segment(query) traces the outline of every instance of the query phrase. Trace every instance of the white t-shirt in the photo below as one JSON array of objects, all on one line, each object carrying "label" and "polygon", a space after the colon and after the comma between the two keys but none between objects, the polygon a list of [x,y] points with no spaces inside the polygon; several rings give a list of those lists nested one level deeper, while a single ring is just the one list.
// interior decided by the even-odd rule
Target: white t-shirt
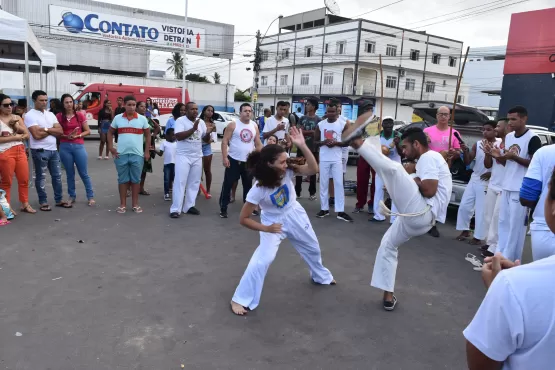
[{"label": "white t-shirt", "polygon": [[[505,173],[502,190],[517,192],[519,191],[524,177],[527,171],[526,167],[519,164],[515,161],[507,160],[505,166]],[[530,159],[529,150],[529,143],[533,136],[538,136],[529,129],[522,135],[523,136],[516,138],[514,131],[506,135],[505,144],[505,151],[510,151],[516,154],[523,159]]]},{"label": "white t-shirt", "polygon": [[295,176],[293,170],[286,170],[286,173],[279,187],[271,188],[258,186],[258,181],[256,181],[251,189],[247,194],[246,201],[253,204],[259,205],[261,210],[261,219],[264,224],[271,224],[279,221],[282,215],[295,205],[297,202],[295,188],[293,182]]},{"label": "white t-shirt", "polygon": [[555,362],[555,288],[555,255],[528,264],[502,271],[495,278],[473,320],[463,332],[465,338],[489,358],[499,362],[504,362],[503,370],[528,370],[553,369]]},{"label": "white t-shirt", "polygon": [[[342,158],[343,160],[348,159],[349,149],[349,147],[341,147],[342,153]],[[346,117],[342,116],[339,116],[338,120],[340,120],[346,124],[350,122],[349,121]],[[340,139],[339,141],[341,141]]]},{"label": "white t-shirt", "polygon": [[384,133],[380,134],[380,141],[381,145],[383,145],[389,148],[390,152],[388,158],[396,162],[401,163],[401,157],[399,153],[397,151],[397,147],[394,143],[394,139],[395,137],[394,133],[390,138],[386,139],[383,135],[383,134]]},{"label": "white t-shirt", "polygon": [[[282,123],[285,125],[285,129],[280,131],[277,131],[274,135],[279,139],[277,140],[282,140],[285,138],[285,134],[289,132],[289,128],[290,128],[289,122],[287,118],[283,117],[281,121],[279,121],[274,117],[276,116],[271,116],[273,117],[268,118],[265,123],[264,126],[263,133],[267,133],[275,129],[278,125],[278,124]],[[264,145],[267,145],[267,139],[265,139]]]},{"label": "white t-shirt", "polygon": [[173,142],[163,141],[159,149],[159,150],[165,152],[163,153],[164,159],[164,165],[169,164],[175,164],[176,147],[176,143],[175,141]]},{"label": "white t-shirt", "polygon": [[[207,128],[205,122],[200,120],[197,130],[185,140],[177,141],[176,148],[176,155],[184,155],[190,158],[202,158],[202,137],[206,136]],[[174,128],[175,134],[193,129],[194,122],[190,121],[185,115],[176,120]]]},{"label": "white t-shirt", "polygon": [[[480,177],[486,173],[493,171],[491,168],[485,168],[485,153],[483,147],[482,141],[478,141],[476,144],[476,149],[475,164],[473,168],[473,172],[471,176],[471,180],[479,182],[486,185],[489,181],[483,181]],[[502,140],[496,139],[496,144]]]},{"label": "white t-shirt", "polygon": [[[323,141],[329,139],[341,142],[341,136],[344,128],[346,124],[345,120],[337,119],[335,122],[331,123],[326,119],[318,123],[318,127],[320,132],[320,136],[319,141]],[[324,145],[323,144],[320,148],[319,160],[323,162],[342,162],[342,156],[343,148],[338,146],[332,147],[330,148]]]},{"label": "white t-shirt", "polygon": [[[505,167],[497,159],[493,158],[492,173],[489,183],[488,188],[498,192],[502,191],[502,186],[504,179],[504,173]],[[502,149],[502,140],[498,138],[494,146],[500,149],[502,154],[504,153],[504,145]]]},{"label": "white t-shirt", "polygon": [[[26,113],[24,121],[27,128],[38,126],[44,128],[52,128],[57,121],[56,116],[52,113],[48,111],[42,112],[38,110],[32,109]],[[45,138],[40,140],[35,140],[31,133],[30,138],[30,149],[41,149],[55,151],[57,150],[56,142],[56,138],[54,136],[50,135]]]},{"label": "white t-shirt", "polygon": [[425,198],[427,203],[432,206],[432,212],[437,222],[445,223],[447,207],[449,203],[452,191],[452,176],[446,161],[445,160],[442,155],[436,152],[429,150],[418,159],[416,166],[416,176],[423,180],[438,180],[438,186],[436,194],[431,198]]},{"label": "white t-shirt", "polygon": [[525,177],[539,181],[542,183],[542,190],[540,198],[533,214],[533,221],[530,226],[530,230],[546,231],[550,230],[545,221],[544,210],[544,206],[547,195],[549,191],[549,184],[555,165],[555,145],[549,145],[539,149],[533,156]]}]

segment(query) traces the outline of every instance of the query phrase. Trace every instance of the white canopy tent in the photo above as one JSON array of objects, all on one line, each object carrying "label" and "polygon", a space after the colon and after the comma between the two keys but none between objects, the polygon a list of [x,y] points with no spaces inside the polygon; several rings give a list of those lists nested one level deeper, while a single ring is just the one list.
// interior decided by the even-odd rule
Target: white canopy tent
[{"label": "white canopy tent", "polygon": [[[40,73],[40,89],[43,89],[43,72],[49,73],[53,70],[55,74],[54,81],[54,96],[57,96],[57,64],[56,55],[43,49],[41,53],[42,57],[42,63],[35,61],[29,61],[28,65],[30,73]],[[23,60],[8,59],[0,58],[0,70],[17,72],[21,72],[25,73],[25,61]],[[48,80],[46,77],[46,87],[45,91],[48,91]],[[24,94],[28,94],[26,90]]]},{"label": "white canopy tent", "polygon": [[29,74],[31,62],[37,62],[42,72],[42,53],[41,46],[26,20],[15,16],[0,9],[0,56],[1,60],[0,69],[15,70],[20,70],[22,61],[25,64],[23,70],[25,75],[24,79],[25,83],[25,94],[29,103],[31,100],[30,91]]}]

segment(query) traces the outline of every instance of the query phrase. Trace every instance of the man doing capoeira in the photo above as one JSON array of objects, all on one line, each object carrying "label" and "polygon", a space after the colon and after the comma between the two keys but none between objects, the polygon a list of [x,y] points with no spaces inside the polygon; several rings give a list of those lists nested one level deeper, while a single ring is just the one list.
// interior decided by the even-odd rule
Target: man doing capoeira
[{"label": "man doing capoeira", "polygon": [[391,160],[382,154],[378,140],[376,145],[370,136],[364,141],[358,136],[371,119],[371,115],[367,113],[358,118],[356,123],[349,128],[342,137],[344,142],[351,141],[351,145],[370,165],[382,179],[399,213],[393,223],[382,238],[377,254],[372,278],[371,285],[384,291],[383,300],[383,306],[385,310],[390,311],[394,310],[397,302],[394,292],[395,281],[398,258],[398,247],[413,237],[426,234],[432,225],[438,222],[444,223],[452,189],[452,181],[450,171],[446,161],[439,153],[429,150],[427,136],[420,128],[409,128],[402,134],[402,145],[403,153],[408,160],[413,161],[417,160],[416,165],[410,164],[406,166],[406,172],[401,163]]}]

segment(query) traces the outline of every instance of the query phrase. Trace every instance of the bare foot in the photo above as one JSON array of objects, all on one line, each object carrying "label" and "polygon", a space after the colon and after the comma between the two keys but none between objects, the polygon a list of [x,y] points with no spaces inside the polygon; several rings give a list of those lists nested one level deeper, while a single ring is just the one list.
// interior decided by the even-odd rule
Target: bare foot
[{"label": "bare foot", "polygon": [[233,301],[231,301],[231,308],[234,314],[242,316],[246,314],[247,312],[247,310],[241,305]]}]

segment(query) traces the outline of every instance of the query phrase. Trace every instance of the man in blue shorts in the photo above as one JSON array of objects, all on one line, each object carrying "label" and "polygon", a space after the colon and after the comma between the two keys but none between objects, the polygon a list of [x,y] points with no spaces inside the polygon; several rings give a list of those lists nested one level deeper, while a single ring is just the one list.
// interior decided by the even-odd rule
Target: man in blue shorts
[{"label": "man in blue shorts", "polygon": [[[150,158],[149,145],[151,141],[151,134],[147,119],[136,112],[136,99],[132,96],[126,96],[124,100],[125,112],[114,117],[108,135],[108,146],[110,151],[115,159],[115,163],[118,174],[118,178],[120,201],[120,207],[117,208],[117,212],[121,214],[126,213],[126,196],[128,187],[131,186],[132,194],[132,210],[137,213],[142,213],[142,209],[138,204],[138,197],[142,170],[144,161]],[[119,138],[117,149],[113,148],[113,137],[116,132]],[[143,139],[147,144],[146,150],[143,150]]]}]

